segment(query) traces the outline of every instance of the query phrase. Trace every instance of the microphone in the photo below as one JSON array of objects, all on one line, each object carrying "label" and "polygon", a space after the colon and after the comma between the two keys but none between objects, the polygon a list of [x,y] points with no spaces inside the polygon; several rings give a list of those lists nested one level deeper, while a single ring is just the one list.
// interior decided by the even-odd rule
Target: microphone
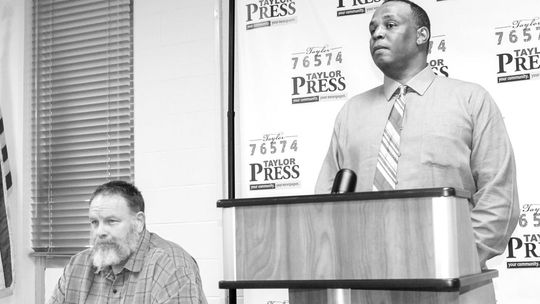
[{"label": "microphone", "polygon": [[349,169],[344,168],[338,171],[335,177],[332,188],[331,193],[334,194],[352,192],[356,191],[355,190],[357,178],[355,172]]}]

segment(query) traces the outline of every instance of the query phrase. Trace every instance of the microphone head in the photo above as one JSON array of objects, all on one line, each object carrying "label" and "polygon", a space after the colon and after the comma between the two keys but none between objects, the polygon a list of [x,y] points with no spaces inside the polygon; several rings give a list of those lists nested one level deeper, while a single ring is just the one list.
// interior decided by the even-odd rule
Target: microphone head
[{"label": "microphone head", "polygon": [[349,169],[344,168],[338,171],[335,177],[333,184],[331,193],[335,194],[336,193],[346,193],[355,191],[357,178],[355,172]]}]

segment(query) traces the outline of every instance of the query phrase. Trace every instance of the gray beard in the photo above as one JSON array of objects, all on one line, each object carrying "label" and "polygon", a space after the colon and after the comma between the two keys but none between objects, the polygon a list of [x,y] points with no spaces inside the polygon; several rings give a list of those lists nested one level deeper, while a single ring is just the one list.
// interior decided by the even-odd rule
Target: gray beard
[{"label": "gray beard", "polygon": [[94,245],[92,251],[92,264],[100,271],[109,266],[113,266],[118,265],[129,258],[132,253],[136,251],[140,235],[136,230],[135,225],[133,225],[125,240],[124,239],[118,240],[110,240],[101,242],[96,239],[93,240]]}]

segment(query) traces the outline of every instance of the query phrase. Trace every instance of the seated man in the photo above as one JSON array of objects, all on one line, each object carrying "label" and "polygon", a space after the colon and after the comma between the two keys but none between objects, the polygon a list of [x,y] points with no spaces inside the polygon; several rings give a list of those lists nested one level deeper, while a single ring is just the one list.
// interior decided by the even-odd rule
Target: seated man
[{"label": "seated man", "polygon": [[179,245],[163,239],[145,229],[144,199],[136,187],[128,183],[120,181],[112,181],[98,187],[90,198],[89,219],[91,227],[91,241],[92,247],[81,252],[72,257],[59,280],[49,303],[186,303],[207,303],[202,289],[198,266],[195,260],[184,250]]}]

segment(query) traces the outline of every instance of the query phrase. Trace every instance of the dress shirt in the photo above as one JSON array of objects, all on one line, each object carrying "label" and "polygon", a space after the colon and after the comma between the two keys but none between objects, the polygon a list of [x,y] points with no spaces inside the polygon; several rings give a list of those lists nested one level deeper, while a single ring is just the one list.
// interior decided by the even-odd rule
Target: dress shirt
[{"label": "dress shirt", "polygon": [[144,230],[142,237],[137,249],[122,266],[107,267],[99,272],[92,264],[92,249],[85,250],[72,257],[58,283],[48,304],[65,303],[78,303],[82,304],[107,303],[135,303],[140,304],[207,303],[202,288],[198,267],[195,260],[178,245],[163,239],[157,235]]},{"label": "dress shirt", "polygon": [[[439,187],[453,187],[468,190],[473,196],[470,202],[472,223],[480,260],[483,266],[487,259],[502,253],[516,225],[519,211],[515,163],[512,149],[501,114],[489,93],[479,85],[435,75],[429,65],[406,84],[410,89],[404,98],[406,104],[402,127],[396,189],[405,189]],[[358,174],[356,191],[371,191],[383,132],[394,101],[393,94],[401,84],[385,76],[384,84],[353,97],[343,106],[336,119],[329,149],[320,172],[316,186],[316,193],[330,193],[335,173],[342,168],[352,169]]]}]

